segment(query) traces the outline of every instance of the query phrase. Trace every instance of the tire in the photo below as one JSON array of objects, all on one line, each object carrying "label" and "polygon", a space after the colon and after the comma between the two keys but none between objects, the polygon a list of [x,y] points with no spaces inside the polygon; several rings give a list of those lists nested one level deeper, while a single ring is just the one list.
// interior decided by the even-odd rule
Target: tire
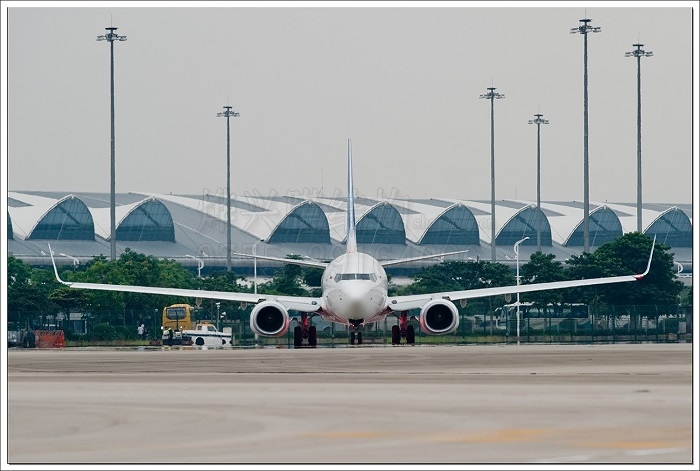
[{"label": "tire", "polygon": [[406,343],[409,344],[414,345],[415,343],[415,330],[414,326],[410,325],[408,325],[406,331]]},{"label": "tire", "polygon": [[362,344],[362,334],[361,332],[357,332],[357,343],[358,345]]},{"label": "tire", "polygon": [[316,347],[317,345],[317,330],[315,326],[310,326],[309,329],[309,335],[308,340],[310,348],[311,347]]},{"label": "tire", "polygon": [[301,326],[296,326],[294,329],[294,347],[297,348],[301,347],[302,343],[302,331]]},{"label": "tire", "polygon": [[355,332],[353,331],[354,332],[350,332],[349,341],[350,345],[354,345],[355,343]]},{"label": "tire", "polygon": [[203,346],[204,344],[205,343],[203,338],[201,337],[197,337],[195,341],[195,344],[198,346]]},{"label": "tire", "polygon": [[394,325],[393,327],[392,325],[392,345],[399,345],[401,337],[400,333],[400,329],[398,325]]}]

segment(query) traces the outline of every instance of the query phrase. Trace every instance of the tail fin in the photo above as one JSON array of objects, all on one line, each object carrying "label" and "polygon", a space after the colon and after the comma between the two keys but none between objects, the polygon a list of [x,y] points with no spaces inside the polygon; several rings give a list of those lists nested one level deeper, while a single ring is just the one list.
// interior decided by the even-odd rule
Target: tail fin
[{"label": "tail fin", "polygon": [[347,224],[346,253],[353,253],[357,251],[356,231],[355,220],[354,190],[352,168],[352,159],[351,140],[348,138],[348,178],[347,211]]}]

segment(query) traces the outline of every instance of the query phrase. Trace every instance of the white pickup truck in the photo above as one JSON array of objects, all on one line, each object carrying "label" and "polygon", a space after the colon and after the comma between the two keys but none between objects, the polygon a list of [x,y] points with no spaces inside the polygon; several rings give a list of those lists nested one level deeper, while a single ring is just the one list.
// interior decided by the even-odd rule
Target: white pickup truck
[{"label": "white pickup truck", "polygon": [[194,330],[182,330],[182,341],[183,345],[188,345],[215,347],[228,346],[232,345],[232,332],[219,332],[214,324],[207,323],[198,323]]}]

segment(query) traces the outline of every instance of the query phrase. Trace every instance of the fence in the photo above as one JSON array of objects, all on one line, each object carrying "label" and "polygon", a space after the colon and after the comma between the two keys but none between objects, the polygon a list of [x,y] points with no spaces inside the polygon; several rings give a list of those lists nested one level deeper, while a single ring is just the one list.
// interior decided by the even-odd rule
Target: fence
[{"label": "fence", "polygon": [[[693,326],[692,307],[675,305],[608,305],[595,309],[589,307],[587,315],[576,317],[562,317],[554,314],[547,316],[535,316],[520,315],[520,342],[542,342],[601,343],[634,341],[653,342],[683,341],[692,338]],[[420,332],[417,311],[409,313],[414,317],[410,322],[416,329],[416,343],[507,343],[519,341],[517,319],[514,315],[503,318],[495,313],[480,315],[468,315],[461,311],[459,327],[454,333],[444,336],[431,336]],[[8,313],[8,331],[30,328],[34,330],[64,330],[67,340],[79,338],[90,338],[96,324],[108,319],[108,313],[85,314],[79,319],[67,319],[56,316],[32,312]],[[161,339],[160,313],[151,311],[128,311],[115,317],[111,323],[120,333],[120,338],[127,340],[137,340],[137,328],[142,322],[147,326],[147,339]],[[287,335],[277,339],[257,339],[248,324],[248,313],[241,312],[221,322],[221,328],[230,327],[234,336],[236,345],[268,344],[272,345],[292,343],[292,328]],[[319,343],[346,344],[349,333],[347,326],[327,322],[317,316],[312,319],[312,323],[317,326]],[[385,320],[363,327],[363,335],[366,343],[390,343],[391,327],[398,322],[395,316],[389,315]]]}]

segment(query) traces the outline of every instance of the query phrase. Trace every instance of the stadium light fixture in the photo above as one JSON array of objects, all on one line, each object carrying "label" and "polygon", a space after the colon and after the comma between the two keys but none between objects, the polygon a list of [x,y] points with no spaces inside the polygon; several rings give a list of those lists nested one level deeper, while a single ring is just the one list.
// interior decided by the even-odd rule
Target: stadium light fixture
[{"label": "stadium light fixture", "polygon": [[110,44],[110,55],[111,59],[110,76],[111,126],[111,143],[110,178],[110,254],[111,260],[116,260],[116,221],[115,198],[115,134],[114,75],[114,41],[126,41],[126,36],[116,34],[117,27],[110,26],[106,28],[107,33],[103,35],[97,36],[97,41],[108,41]]},{"label": "stadium light fixture", "polygon": [[496,257],[495,234],[495,167],[494,144],[494,99],[505,99],[505,95],[496,92],[496,87],[487,87],[488,93],[480,95],[479,99],[489,99],[491,103],[491,261],[495,263]]}]

